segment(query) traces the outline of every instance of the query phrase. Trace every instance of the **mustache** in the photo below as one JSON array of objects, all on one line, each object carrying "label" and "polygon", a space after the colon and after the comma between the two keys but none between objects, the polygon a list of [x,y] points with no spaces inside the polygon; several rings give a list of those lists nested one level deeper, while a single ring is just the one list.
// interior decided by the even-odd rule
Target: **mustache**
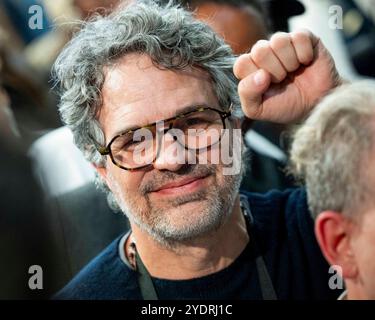
[{"label": "mustache", "polygon": [[169,171],[161,172],[163,171],[155,172],[154,174],[150,174],[146,181],[142,182],[139,188],[141,194],[145,195],[151,192],[160,188],[166,184],[170,183],[176,180],[183,178],[199,178],[199,177],[212,175],[216,173],[216,165],[190,165],[186,164],[177,171],[173,172]]}]

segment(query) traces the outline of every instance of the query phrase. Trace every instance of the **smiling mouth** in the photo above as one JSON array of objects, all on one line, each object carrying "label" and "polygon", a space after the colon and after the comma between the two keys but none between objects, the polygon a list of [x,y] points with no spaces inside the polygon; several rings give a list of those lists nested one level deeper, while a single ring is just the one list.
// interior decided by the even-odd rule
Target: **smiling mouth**
[{"label": "smiling mouth", "polygon": [[207,178],[209,177],[207,174],[206,176],[187,178],[177,181],[166,184],[161,187],[156,189],[157,190],[152,191],[153,194],[162,195],[177,195],[184,194],[196,191],[206,185]]}]

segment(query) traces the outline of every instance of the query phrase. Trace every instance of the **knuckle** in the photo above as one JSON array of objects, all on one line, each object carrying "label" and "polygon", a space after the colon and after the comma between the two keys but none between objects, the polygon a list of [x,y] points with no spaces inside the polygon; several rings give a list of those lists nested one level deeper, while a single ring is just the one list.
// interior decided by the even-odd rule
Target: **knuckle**
[{"label": "knuckle", "polygon": [[313,58],[313,54],[312,50],[305,50],[299,54],[299,58],[302,63],[306,63],[305,64],[310,62]]},{"label": "knuckle", "polygon": [[241,97],[246,96],[248,92],[246,91],[248,91],[247,87],[246,78],[242,80],[241,80],[238,85],[238,93]]},{"label": "knuckle", "polygon": [[292,40],[294,45],[296,49],[297,55],[300,62],[305,64],[310,62],[313,58],[314,53],[313,52],[313,47],[311,42],[311,38],[309,36],[306,32],[307,31],[299,30],[292,34]]},{"label": "knuckle", "polygon": [[249,64],[250,62],[249,56],[248,54],[244,54],[240,56],[239,56],[236,61],[233,67],[233,70],[234,74],[237,79],[241,79],[245,76],[246,64]]},{"label": "knuckle", "polygon": [[276,49],[276,50],[285,48],[286,47],[290,44],[290,37],[287,33],[279,32],[278,32],[271,37],[270,42],[272,49]]},{"label": "knuckle", "polygon": [[308,31],[305,29],[301,29],[296,31],[292,33],[291,34],[292,40],[296,42],[302,42],[300,43],[308,42],[309,40],[309,31]]},{"label": "knuckle", "polygon": [[252,59],[256,62],[263,61],[267,56],[270,52],[270,45],[268,41],[262,40],[260,41],[258,41],[253,47],[250,54]]}]

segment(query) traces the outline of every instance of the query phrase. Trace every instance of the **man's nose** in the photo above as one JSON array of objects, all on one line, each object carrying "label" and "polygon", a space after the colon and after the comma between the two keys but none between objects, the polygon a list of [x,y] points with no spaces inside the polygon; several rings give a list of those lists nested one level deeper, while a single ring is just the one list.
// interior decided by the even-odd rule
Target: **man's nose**
[{"label": "man's nose", "polygon": [[188,154],[187,156],[188,151],[176,140],[176,136],[168,132],[160,138],[160,141],[158,147],[158,153],[156,158],[153,164],[154,168],[159,170],[178,171],[182,167],[188,162]]}]

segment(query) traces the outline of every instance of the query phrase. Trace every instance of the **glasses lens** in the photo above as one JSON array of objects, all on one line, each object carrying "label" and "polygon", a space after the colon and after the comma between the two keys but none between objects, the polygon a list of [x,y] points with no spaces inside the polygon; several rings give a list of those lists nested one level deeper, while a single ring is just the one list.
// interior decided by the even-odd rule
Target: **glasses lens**
[{"label": "glasses lens", "polygon": [[178,137],[178,141],[188,149],[200,149],[209,147],[219,142],[224,128],[222,119],[219,113],[213,110],[207,109],[202,110],[204,111],[199,111],[191,113],[180,119],[177,119],[173,127],[181,130],[185,134]]},{"label": "glasses lens", "polygon": [[153,162],[156,154],[156,146],[154,142],[154,132],[148,128],[142,128],[132,132],[127,133],[118,137],[112,142],[111,147],[111,152],[115,163],[129,169],[140,167],[147,165]]}]

